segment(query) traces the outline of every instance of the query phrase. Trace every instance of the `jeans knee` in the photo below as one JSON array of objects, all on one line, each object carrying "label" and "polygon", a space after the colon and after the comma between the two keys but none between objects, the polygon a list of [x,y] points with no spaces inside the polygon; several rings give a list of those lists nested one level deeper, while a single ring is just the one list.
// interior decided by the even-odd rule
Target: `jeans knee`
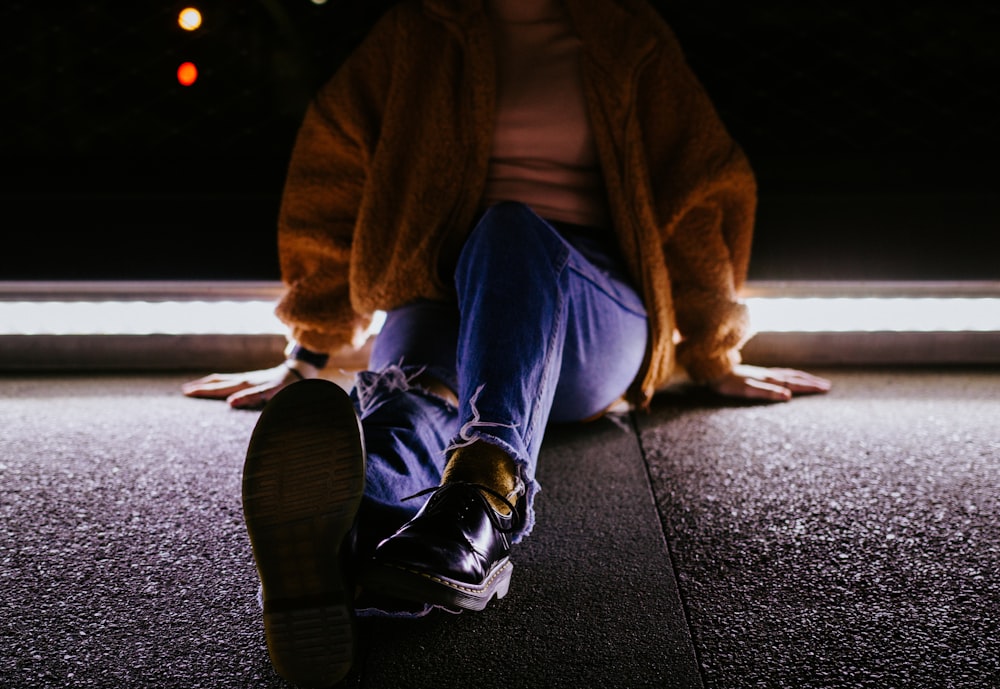
[{"label": "jeans knee", "polygon": [[534,211],[525,203],[517,201],[500,201],[488,207],[482,216],[480,222],[488,219],[492,220],[496,220],[502,223],[516,222],[528,220],[537,219],[538,217]]},{"label": "jeans knee", "polygon": [[522,271],[536,259],[542,260],[539,265],[553,265],[560,262],[560,258],[566,251],[565,244],[551,227],[528,206],[520,202],[504,201],[492,206],[485,212],[467,240],[459,260],[464,267],[491,265],[518,273]]},{"label": "jeans knee", "polygon": [[491,251],[500,251],[523,247],[537,241],[541,230],[548,225],[528,206],[519,202],[503,201],[492,206],[486,210],[470,236],[469,241],[477,243],[485,243],[491,245]]}]

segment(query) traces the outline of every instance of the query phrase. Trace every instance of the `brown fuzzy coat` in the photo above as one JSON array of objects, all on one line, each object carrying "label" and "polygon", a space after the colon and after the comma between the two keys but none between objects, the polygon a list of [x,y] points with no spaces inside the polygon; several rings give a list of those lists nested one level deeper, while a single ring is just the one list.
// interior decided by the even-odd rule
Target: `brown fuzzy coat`
[{"label": "brown fuzzy coat", "polygon": [[[320,91],[306,114],[293,152],[279,219],[279,254],[286,291],[276,310],[295,340],[311,350],[330,351],[355,341],[375,310],[388,310],[418,298],[454,299],[451,271],[478,209],[490,151],[496,84],[490,33],[480,0],[405,0],[386,13],[355,52]],[[730,138],[708,97],[688,67],[672,32],[644,0],[565,0],[573,24],[581,39],[584,88],[616,233],[631,274],[648,307],[650,335],[646,364],[630,390],[630,400],[643,404],[680,364],[694,380],[710,380],[731,371],[747,333],[747,315],[738,297],[748,265],[756,202],[755,177],[740,147]]]}]

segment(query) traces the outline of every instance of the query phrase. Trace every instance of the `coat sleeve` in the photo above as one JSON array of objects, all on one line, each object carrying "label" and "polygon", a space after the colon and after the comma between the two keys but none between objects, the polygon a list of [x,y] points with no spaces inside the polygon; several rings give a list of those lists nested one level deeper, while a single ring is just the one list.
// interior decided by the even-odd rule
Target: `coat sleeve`
[{"label": "coat sleeve", "polygon": [[749,314],[739,295],[745,280],[749,255],[753,205],[745,178],[716,179],[681,215],[665,246],[678,335],[677,361],[694,381],[711,381],[724,375],[740,362],[740,351],[750,332]]},{"label": "coat sleeve", "polygon": [[726,375],[740,360],[739,352],[749,333],[749,317],[739,295],[747,275],[757,199],[756,178],[743,151],[726,130],[703,87],[687,65],[680,48],[669,29],[664,27],[661,43],[661,65],[646,82],[639,97],[648,126],[646,144],[649,149],[650,173],[668,278],[664,287],[670,290],[676,328],[677,362],[693,380],[704,382]]},{"label": "coat sleeve", "polygon": [[361,346],[372,317],[354,310],[350,293],[350,269],[353,245],[371,151],[377,137],[384,98],[391,72],[393,18],[391,13],[380,20],[366,38],[311,101],[299,129],[291,155],[278,218],[278,257],[285,290],[275,310],[277,317],[289,327],[291,338],[313,351],[332,351],[348,345]]}]

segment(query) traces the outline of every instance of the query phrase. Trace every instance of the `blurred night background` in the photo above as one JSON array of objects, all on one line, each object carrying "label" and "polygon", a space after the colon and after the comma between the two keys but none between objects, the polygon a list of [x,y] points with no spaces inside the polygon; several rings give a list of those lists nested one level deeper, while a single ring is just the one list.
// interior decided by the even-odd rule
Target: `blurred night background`
[{"label": "blurred night background", "polygon": [[[14,0],[0,6],[6,34],[0,201],[5,208],[0,280],[277,280],[275,241],[276,214],[292,139],[309,98],[392,1],[382,0],[200,0],[189,2],[111,2],[40,3]],[[998,100],[1000,5],[987,2],[723,2],[655,0],[654,4],[678,35],[692,65],[758,172],[761,198],[751,278],[773,280],[1000,280],[997,236],[1000,223]],[[201,10],[203,24],[187,32],[177,24],[180,11],[189,5]],[[188,87],[177,83],[178,65],[190,61],[198,67],[198,79]]]}]

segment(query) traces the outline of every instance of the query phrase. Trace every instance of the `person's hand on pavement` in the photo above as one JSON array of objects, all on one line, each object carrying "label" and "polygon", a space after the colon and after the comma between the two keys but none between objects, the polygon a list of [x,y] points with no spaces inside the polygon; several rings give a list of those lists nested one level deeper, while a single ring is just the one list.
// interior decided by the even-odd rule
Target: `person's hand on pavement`
[{"label": "person's hand on pavement", "polygon": [[723,396],[775,401],[788,401],[795,395],[825,393],[831,389],[831,382],[824,378],[799,370],[787,368],[773,368],[745,365],[738,365],[729,374],[709,384],[710,389]]},{"label": "person's hand on pavement", "polygon": [[299,380],[318,376],[318,369],[303,362],[287,362],[272,368],[239,373],[221,374],[216,373],[182,384],[182,392],[188,397],[224,400],[233,408],[246,409],[258,409],[263,407],[278,391]]}]

